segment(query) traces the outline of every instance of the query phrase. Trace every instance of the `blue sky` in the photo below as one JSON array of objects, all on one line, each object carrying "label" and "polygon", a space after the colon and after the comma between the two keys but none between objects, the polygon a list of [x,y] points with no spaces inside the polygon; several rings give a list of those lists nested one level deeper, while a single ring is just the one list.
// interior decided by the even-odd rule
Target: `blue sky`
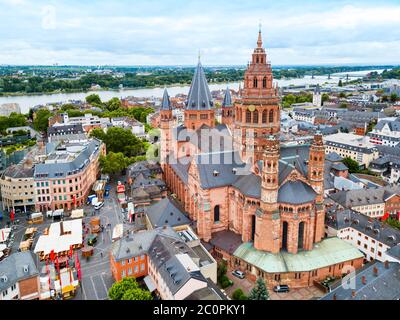
[{"label": "blue sky", "polygon": [[246,64],[256,43],[259,20],[262,24],[263,36],[269,59],[275,65],[308,64],[400,64],[400,0],[360,1],[296,1],[292,0],[274,1],[238,1],[204,0],[200,1],[182,0],[112,0],[94,0],[90,1],[64,0],[51,1],[37,0],[0,0],[0,64],[39,64],[118,65],[194,65],[200,49],[204,65],[242,65]]}]

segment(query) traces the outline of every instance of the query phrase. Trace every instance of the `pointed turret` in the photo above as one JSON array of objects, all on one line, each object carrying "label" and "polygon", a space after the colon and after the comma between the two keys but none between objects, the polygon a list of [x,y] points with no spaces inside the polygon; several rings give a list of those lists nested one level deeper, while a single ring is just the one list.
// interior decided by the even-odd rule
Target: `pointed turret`
[{"label": "pointed turret", "polygon": [[199,61],[194,75],[192,81],[191,87],[188,95],[188,99],[186,105],[186,110],[210,110],[213,106],[212,96],[211,95],[203,68],[200,61]]},{"label": "pointed turret", "polygon": [[259,31],[257,45],[258,48],[262,48],[263,43],[262,41],[262,37],[261,26],[260,24]]},{"label": "pointed turret", "polygon": [[161,104],[161,110],[170,110],[172,109],[170,101],[170,97],[169,97],[167,89],[165,88]]},{"label": "pointed turret", "polygon": [[214,105],[203,68],[200,61],[200,55],[199,57],[199,61],[194,74],[192,81],[191,86],[186,103],[185,116],[185,127],[192,130],[196,130],[200,128],[205,125],[212,129],[215,125],[215,118]]},{"label": "pointed turret", "polygon": [[231,107],[233,106],[232,101],[231,95],[229,87],[227,87],[224,98],[222,105],[224,107]]}]

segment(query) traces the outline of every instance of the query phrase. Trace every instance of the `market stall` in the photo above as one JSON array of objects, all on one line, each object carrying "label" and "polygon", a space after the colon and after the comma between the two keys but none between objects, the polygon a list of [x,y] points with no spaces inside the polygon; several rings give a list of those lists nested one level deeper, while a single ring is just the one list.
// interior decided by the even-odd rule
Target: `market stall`
[{"label": "market stall", "polygon": [[77,219],[85,217],[84,216],[84,210],[82,209],[76,209],[78,210],[73,210],[71,214],[71,218],[73,219]]},{"label": "market stall", "polygon": [[8,241],[9,237],[11,233],[11,228],[5,228],[0,230],[0,243],[6,243],[4,242]]},{"label": "market stall", "polygon": [[82,256],[85,257],[89,257],[93,255],[94,253],[94,248],[91,246],[86,246],[82,248]]}]

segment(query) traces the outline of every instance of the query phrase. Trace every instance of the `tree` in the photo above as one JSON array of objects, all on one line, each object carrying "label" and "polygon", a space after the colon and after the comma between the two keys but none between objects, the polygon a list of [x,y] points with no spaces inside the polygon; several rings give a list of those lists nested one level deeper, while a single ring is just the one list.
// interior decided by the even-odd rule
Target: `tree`
[{"label": "tree", "polygon": [[343,109],[349,108],[348,107],[347,103],[341,103],[339,107]]},{"label": "tree", "polygon": [[239,288],[235,290],[232,296],[233,300],[248,300],[248,298],[244,293],[242,290],[242,289]]},{"label": "tree", "polygon": [[114,111],[120,109],[122,106],[122,104],[119,98],[115,97],[116,98],[113,98],[106,103],[107,109],[107,110],[112,111]]},{"label": "tree", "polygon": [[269,293],[264,280],[260,277],[259,277],[256,282],[256,286],[252,289],[249,296],[249,300],[269,300]]},{"label": "tree", "polygon": [[129,164],[129,159],[125,157],[124,157],[123,153],[118,153],[110,152],[105,156],[101,156],[100,159],[100,165],[102,173],[109,174],[114,174],[119,173],[123,170],[126,169]]},{"label": "tree", "polygon": [[338,85],[339,87],[343,87],[343,83],[341,79],[340,78]]},{"label": "tree", "polygon": [[149,291],[141,289],[137,288],[139,289],[130,289],[125,292],[120,300],[153,300],[151,293]]},{"label": "tree", "polygon": [[41,109],[36,112],[36,116],[34,121],[33,122],[34,129],[41,132],[45,132],[47,133],[48,124],[48,120],[52,115],[52,114],[49,110],[45,109]]},{"label": "tree", "polygon": [[86,102],[89,104],[93,105],[93,104],[97,105],[101,105],[102,103],[101,99],[98,94],[92,94],[86,97]]},{"label": "tree", "polygon": [[399,98],[397,94],[396,93],[392,93],[390,97],[391,102],[396,102],[398,99]]},{"label": "tree", "polygon": [[325,93],[322,95],[322,103],[327,102],[325,101],[329,101],[329,94]]},{"label": "tree", "polygon": [[152,300],[151,294],[149,291],[141,289],[138,284],[134,278],[125,278],[120,281],[113,284],[113,285],[109,290],[108,295],[111,300]]},{"label": "tree", "polygon": [[360,170],[358,162],[348,157],[347,157],[343,159],[343,164],[345,164],[348,168],[350,173],[359,173]]}]

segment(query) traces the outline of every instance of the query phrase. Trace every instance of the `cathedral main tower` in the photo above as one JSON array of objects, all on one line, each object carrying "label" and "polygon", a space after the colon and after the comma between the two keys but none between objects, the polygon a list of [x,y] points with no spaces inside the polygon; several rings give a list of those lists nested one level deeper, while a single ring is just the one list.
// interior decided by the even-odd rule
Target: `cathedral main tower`
[{"label": "cathedral main tower", "polygon": [[[271,135],[277,135],[280,130],[280,108],[279,104],[278,87],[273,85],[273,77],[271,64],[268,62],[266,52],[263,46],[261,28],[258,37],[257,46],[254,50],[251,61],[248,65],[244,78],[244,88],[242,89],[240,99],[236,100],[234,108],[235,112],[235,119],[234,123],[235,135],[235,144],[236,150],[240,150],[243,159],[247,160],[253,157],[254,163],[262,159],[263,153],[267,138]],[[248,138],[254,136],[254,145]]]}]

